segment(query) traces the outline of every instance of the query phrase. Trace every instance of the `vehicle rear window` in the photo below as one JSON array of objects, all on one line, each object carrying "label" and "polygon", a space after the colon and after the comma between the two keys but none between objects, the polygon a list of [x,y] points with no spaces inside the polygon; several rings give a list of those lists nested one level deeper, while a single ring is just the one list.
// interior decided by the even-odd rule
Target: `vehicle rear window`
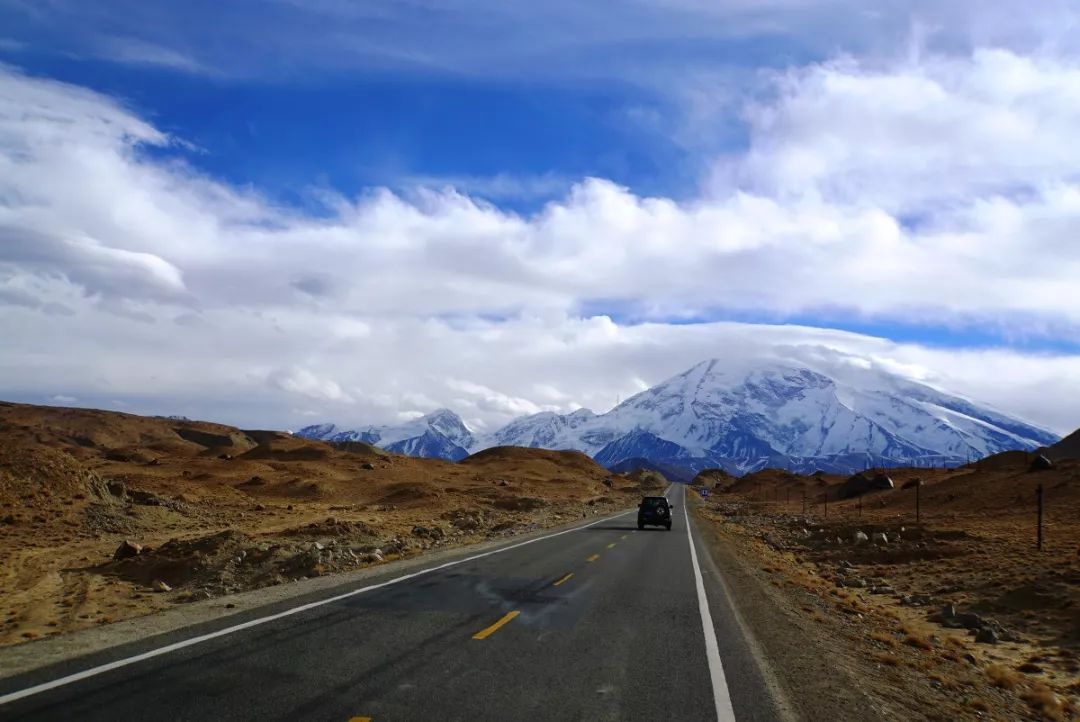
[{"label": "vehicle rear window", "polygon": [[666,506],[666,498],[659,498],[653,497],[651,498],[644,498],[642,504],[647,507],[653,507]]}]

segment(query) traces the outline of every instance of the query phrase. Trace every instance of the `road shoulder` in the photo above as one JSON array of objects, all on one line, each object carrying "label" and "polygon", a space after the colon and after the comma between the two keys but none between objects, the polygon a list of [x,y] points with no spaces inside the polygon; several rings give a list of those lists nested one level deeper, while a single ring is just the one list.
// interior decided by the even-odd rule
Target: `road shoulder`
[{"label": "road shoulder", "polygon": [[697,515],[696,505],[692,505],[695,534],[709,554],[704,562],[716,576],[736,617],[766,685],[774,698],[778,713],[787,719],[824,720],[887,719],[898,718],[871,699],[861,688],[851,651],[843,648],[835,633],[808,620],[799,607],[812,603],[808,594],[797,589],[782,589],[770,574],[763,571],[754,558],[739,548],[737,541],[726,536],[713,524]]}]

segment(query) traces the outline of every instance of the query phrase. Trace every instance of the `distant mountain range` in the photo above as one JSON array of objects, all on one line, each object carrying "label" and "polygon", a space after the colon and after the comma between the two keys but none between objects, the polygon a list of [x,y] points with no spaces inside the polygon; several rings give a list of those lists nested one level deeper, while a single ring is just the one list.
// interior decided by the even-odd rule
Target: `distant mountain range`
[{"label": "distant mountain range", "polygon": [[854,368],[828,375],[818,370],[772,361],[735,364],[708,360],[628,399],[603,415],[583,409],[567,414],[546,412],[516,419],[493,433],[475,436],[455,413],[444,408],[401,425],[340,429],[329,423],[298,430],[299,436],[332,441],[361,440],[398,453],[456,460],[490,446],[518,446],[581,450],[609,468],[622,469],[635,462],[688,478],[701,469],[717,467],[738,475],[772,466],[806,474],[818,470],[843,474],[873,466],[956,465],[1006,450],[1031,450],[1060,440],[1055,434],[941,391],[880,370]]}]

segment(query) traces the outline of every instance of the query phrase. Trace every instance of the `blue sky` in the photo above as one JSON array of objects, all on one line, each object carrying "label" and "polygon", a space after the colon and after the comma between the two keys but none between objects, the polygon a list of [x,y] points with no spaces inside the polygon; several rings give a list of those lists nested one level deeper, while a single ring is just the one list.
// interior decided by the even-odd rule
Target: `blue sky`
[{"label": "blue sky", "polygon": [[[8,100],[0,120],[0,189],[10,201],[0,225],[0,302],[28,317],[9,321],[8,333],[34,328],[35,313],[88,328],[85,365],[64,370],[82,381],[61,389],[28,370],[6,392],[24,398],[130,398],[146,409],[161,376],[136,383],[113,352],[146,353],[147,339],[167,328],[190,353],[174,365],[170,399],[190,392],[185,380],[224,344],[230,359],[217,383],[257,386],[275,420],[349,411],[374,421],[454,403],[485,424],[527,409],[565,409],[633,391],[697,359],[655,360],[642,333],[696,333],[689,349],[725,323],[772,338],[773,327],[817,328],[846,352],[888,343],[892,361],[971,394],[994,394],[996,385],[949,361],[962,356],[1031,364],[1033,379],[1054,376],[1080,353],[1080,317],[1067,298],[1074,290],[1075,162],[1066,147],[1080,125],[1068,100],[1078,80],[1075,9],[1054,0],[1021,18],[974,1],[861,3],[850,0],[699,3],[687,0],[596,3],[263,1],[169,3],[0,0],[0,66]],[[588,359],[573,379],[518,379],[496,368],[472,379],[475,349],[543,326],[538,348],[576,337],[587,355],[606,319],[614,324],[610,344],[644,344],[618,375],[598,380]],[[316,338],[282,351],[272,338],[291,328],[321,329]],[[407,365],[401,360],[435,344],[448,364]],[[362,371],[347,362],[375,337],[385,345]],[[988,399],[1032,417],[1019,389]],[[359,379],[376,377],[402,401],[387,402]],[[252,332],[231,345],[221,334],[238,323]],[[1045,422],[1064,429],[1068,414],[1054,411]],[[26,370],[29,359],[12,355],[6,368]],[[553,359],[539,350],[529,361],[544,369]],[[279,354],[276,366],[252,348]],[[223,413],[207,396],[207,414]]]}]

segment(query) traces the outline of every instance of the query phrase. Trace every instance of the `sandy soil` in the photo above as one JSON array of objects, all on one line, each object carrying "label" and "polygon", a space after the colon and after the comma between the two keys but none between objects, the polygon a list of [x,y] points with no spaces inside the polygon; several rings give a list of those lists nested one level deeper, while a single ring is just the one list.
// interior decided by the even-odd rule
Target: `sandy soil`
[{"label": "sandy soil", "polygon": [[[328,445],[269,431],[246,431],[215,424],[96,411],[0,403],[0,645],[9,645],[138,616],[180,604],[301,579],[354,570],[439,549],[513,535],[627,507],[657,479],[614,476],[580,453],[506,448],[487,450],[456,464],[391,455],[365,444]],[[113,558],[124,541],[133,543],[127,558]]]},{"label": "sandy soil", "polygon": [[[830,632],[822,637],[832,664],[843,666],[889,716],[898,719],[1077,719],[1080,700],[1080,462],[1061,460],[1050,470],[1030,471],[1030,455],[1010,452],[958,470],[888,470],[896,488],[841,501],[842,478],[822,475],[806,477],[771,470],[739,479],[713,474],[699,480],[714,492],[700,510],[723,540],[756,569],[763,583],[784,594],[795,615]],[[1045,494],[1044,550],[1037,551],[1035,489],[1041,483]],[[920,521],[915,522],[915,480],[919,480]],[[809,500],[803,513],[803,491]]]}]

